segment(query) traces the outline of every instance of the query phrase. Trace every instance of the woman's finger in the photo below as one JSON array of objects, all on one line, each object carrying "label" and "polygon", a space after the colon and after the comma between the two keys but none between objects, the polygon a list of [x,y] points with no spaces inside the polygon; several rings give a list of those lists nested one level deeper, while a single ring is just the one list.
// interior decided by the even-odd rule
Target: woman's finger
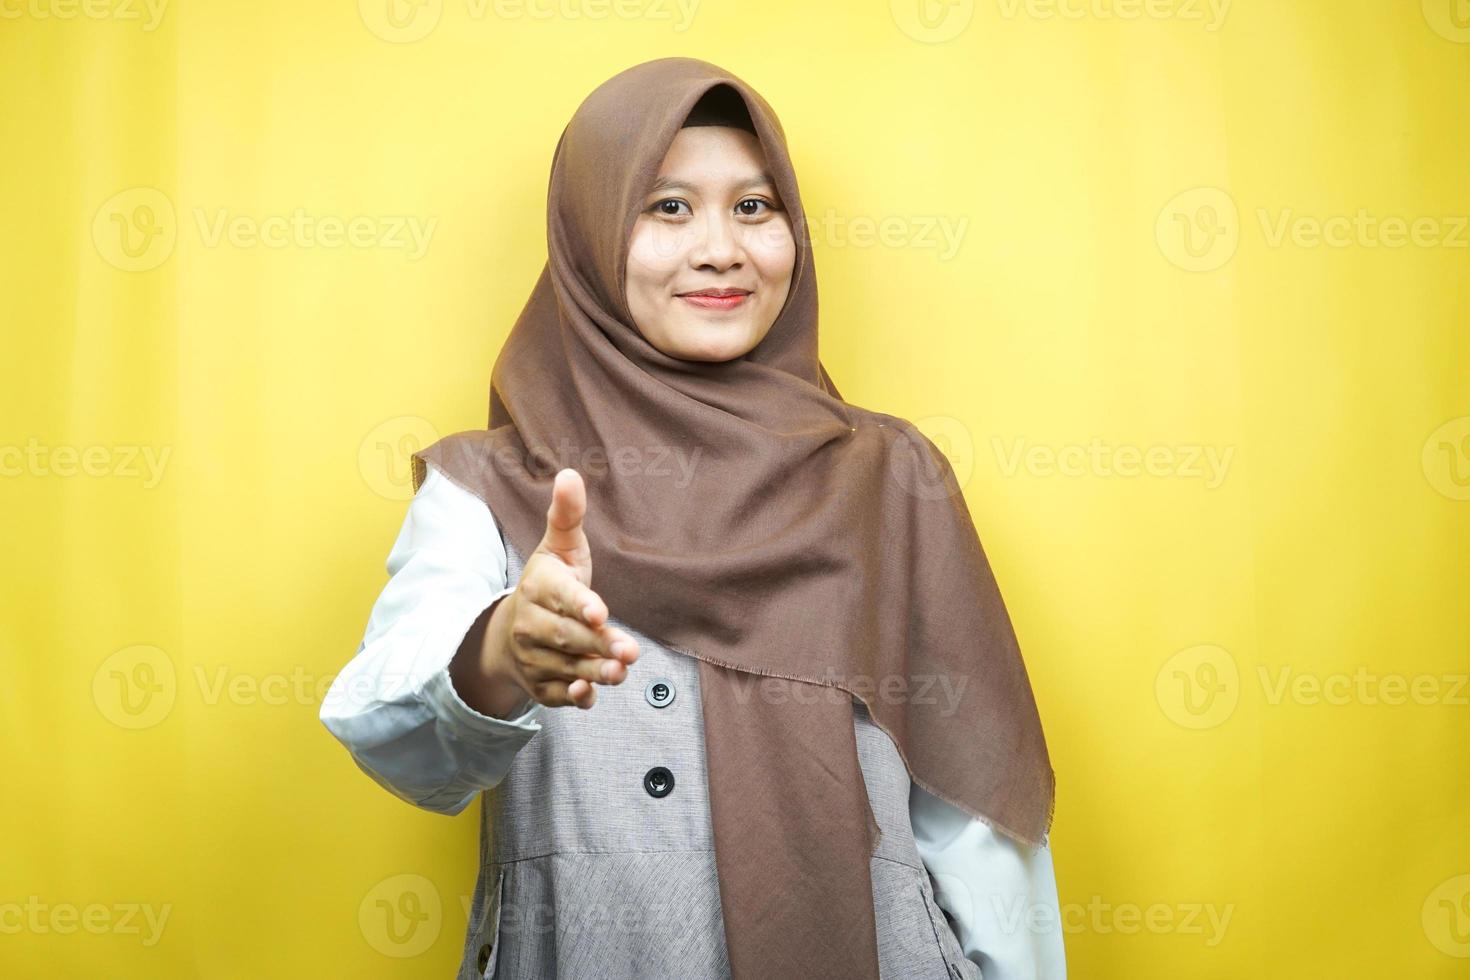
[{"label": "woman's finger", "polygon": [[550,707],[575,706],[584,709],[592,708],[596,698],[594,686],[586,680],[579,679],[569,684],[564,681],[550,680],[536,683],[532,687],[533,694],[540,703]]},{"label": "woman's finger", "polygon": [[601,631],[595,630],[579,620],[559,614],[533,602],[517,608],[515,620],[511,627],[512,638],[520,645],[528,647],[544,647],[572,654],[612,656],[609,639]]},{"label": "woman's finger", "polygon": [[639,646],[636,640],[624,630],[610,625],[604,625],[601,630],[608,644],[609,653],[626,664],[630,665],[637,660],[639,652]]},{"label": "woman's finger", "polygon": [[580,679],[593,683],[618,684],[627,678],[627,667],[618,660],[599,656],[583,656],[568,654],[545,647],[531,647],[519,651],[518,656],[522,673],[534,682],[556,680],[568,683]]},{"label": "woman's finger", "polygon": [[590,588],[582,583],[568,566],[552,555],[532,556],[539,559],[534,570],[524,573],[520,589],[535,604],[559,614],[579,620],[595,629],[604,623],[607,615],[607,607],[600,597]]}]

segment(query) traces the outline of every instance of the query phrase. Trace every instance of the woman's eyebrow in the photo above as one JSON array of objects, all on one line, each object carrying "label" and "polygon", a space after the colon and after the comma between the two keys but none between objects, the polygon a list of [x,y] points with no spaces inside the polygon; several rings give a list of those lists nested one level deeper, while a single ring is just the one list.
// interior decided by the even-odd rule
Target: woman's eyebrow
[{"label": "woman's eyebrow", "polygon": [[[676,189],[686,190],[697,189],[695,185],[687,182],[681,178],[670,176],[662,176],[654,180],[649,190],[650,194],[663,190]],[[765,173],[761,173],[749,177],[733,186],[735,190],[741,191],[758,186],[766,186],[774,189],[774,182],[770,175]]]}]

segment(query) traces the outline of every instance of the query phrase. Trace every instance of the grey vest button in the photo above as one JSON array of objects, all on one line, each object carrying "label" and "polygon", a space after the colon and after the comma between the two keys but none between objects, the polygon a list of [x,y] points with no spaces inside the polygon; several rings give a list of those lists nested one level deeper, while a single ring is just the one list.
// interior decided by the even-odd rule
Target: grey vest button
[{"label": "grey vest button", "polygon": [[657,766],[648,770],[643,779],[645,790],[654,798],[661,798],[669,794],[674,786],[674,776],[668,768],[661,766]]},{"label": "grey vest button", "polygon": [[649,704],[656,708],[662,708],[668,706],[673,700],[675,696],[675,686],[671,680],[660,677],[652,680],[645,689],[645,697]]},{"label": "grey vest button", "polygon": [[480,947],[477,957],[477,969],[482,975],[488,966],[492,949],[492,944],[485,944]]}]

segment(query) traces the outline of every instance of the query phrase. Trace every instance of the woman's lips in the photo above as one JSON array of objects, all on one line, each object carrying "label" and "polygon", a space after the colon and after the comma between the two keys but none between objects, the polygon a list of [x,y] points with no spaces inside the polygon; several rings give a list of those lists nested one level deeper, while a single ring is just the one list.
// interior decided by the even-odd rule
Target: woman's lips
[{"label": "woman's lips", "polygon": [[741,305],[752,294],[746,293],[721,296],[705,294],[683,294],[679,298],[701,308],[721,311],[734,309]]}]

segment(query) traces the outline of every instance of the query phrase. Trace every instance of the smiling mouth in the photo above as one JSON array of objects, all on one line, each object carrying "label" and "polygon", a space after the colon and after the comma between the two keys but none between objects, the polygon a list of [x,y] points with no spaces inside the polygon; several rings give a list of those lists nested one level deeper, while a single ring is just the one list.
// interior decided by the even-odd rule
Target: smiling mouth
[{"label": "smiling mouth", "polygon": [[742,305],[751,295],[750,291],[739,290],[704,291],[682,294],[678,294],[679,298],[699,308],[720,311],[733,310]]}]

